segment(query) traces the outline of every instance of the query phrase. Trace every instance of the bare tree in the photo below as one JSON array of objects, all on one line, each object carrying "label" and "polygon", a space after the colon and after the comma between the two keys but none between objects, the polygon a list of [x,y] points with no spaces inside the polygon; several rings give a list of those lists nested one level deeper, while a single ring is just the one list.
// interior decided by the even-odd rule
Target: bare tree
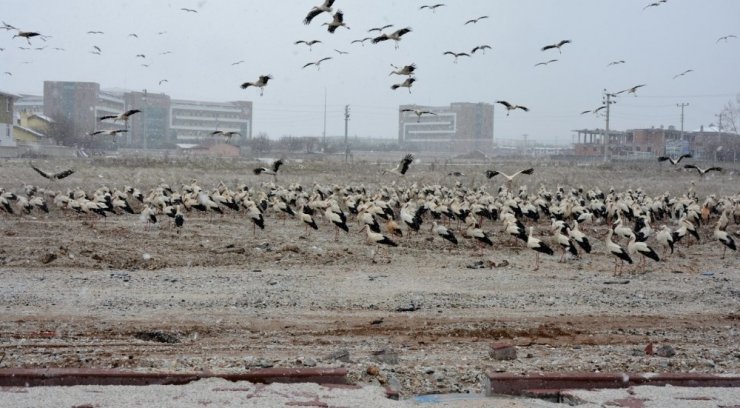
[{"label": "bare tree", "polygon": [[272,147],[272,143],[269,139],[266,133],[260,131],[252,140],[248,141],[248,145],[254,153],[266,153],[271,151]]}]

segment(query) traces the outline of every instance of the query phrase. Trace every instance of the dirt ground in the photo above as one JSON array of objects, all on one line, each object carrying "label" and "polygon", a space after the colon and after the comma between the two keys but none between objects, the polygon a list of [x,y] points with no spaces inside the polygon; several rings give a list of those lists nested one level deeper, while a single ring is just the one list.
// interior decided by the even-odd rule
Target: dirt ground
[{"label": "dirt ground", "polygon": [[[703,226],[701,243],[689,246],[682,240],[677,253],[647,267],[647,272],[613,277],[613,258],[604,253],[605,225],[581,228],[593,240],[594,252],[558,264],[558,257],[543,257],[541,270],[533,272],[534,252],[502,235],[500,222],[482,224],[493,236],[494,248],[481,250],[467,239],[455,248],[431,234],[426,220],[420,234],[400,238],[398,247],[376,252],[355,223],[335,242],[333,225],[319,218],[319,230],[306,233],[299,220],[283,219],[268,209],[265,230],[254,232],[244,213],[226,212],[224,216],[187,213],[183,233],[177,234],[168,219],[148,228],[134,215],[119,215],[97,220],[52,208],[50,214],[0,215],[0,367],[70,367],[121,368],[145,371],[239,371],[255,367],[348,367],[353,382],[391,384],[405,396],[443,392],[480,392],[480,377],[487,371],[626,371],[740,373],[740,262],[736,251],[721,259],[721,248],[711,238],[711,226]],[[24,161],[0,161],[0,187],[22,194],[25,183],[58,190],[80,187],[90,192],[102,185],[134,185],[145,191],[164,181],[176,189],[195,178],[208,191],[221,181],[233,188],[241,181],[258,190],[267,179],[250,174],[255,162],[97,159],[84,162],[41,160],[33,163],[51,171],[74,166],[75,175],[54,183],[39,178]],[[568,188],[643,189],[649,196],[668,191],[677,196],[693,187],[699,196],[737,194],[740,182],[732,169],[699,180],[698,175],[652,164],[581,166],[568,163],[535,162],[535,175],[519,181],[535,193],[541,183],[553,191],[559,183]],[[363,184],[369,189],[392,181],[378,171],[395,165],[379,156],[347,167],[337,162],[288,162],[277,184]],[[438,165],[431,171],[431,158],[415,164],[406,179],[396,179],[399,186],[435,183],[473,187],[485,184],[494,192],[502,180],[485,181],[482,171],[495,165]],[[504,341],[517,345],[517,359],[497,362],[488,354],[492,343]],[[647,356],[643,350],[648,344],[673,346],[675,356]],[[547,242],[549,220],[540,220],[535,233]],[[456,169],[469,175],[456,179],[444,175]],[[503,171],[521,168],[526,164],[503,163]],[[738,224],[727,229],[737,237]]]}]

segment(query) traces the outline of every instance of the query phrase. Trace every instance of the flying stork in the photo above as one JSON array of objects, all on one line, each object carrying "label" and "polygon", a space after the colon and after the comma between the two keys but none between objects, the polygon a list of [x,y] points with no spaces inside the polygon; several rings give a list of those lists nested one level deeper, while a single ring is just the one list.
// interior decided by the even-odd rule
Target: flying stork
[{"label": "flying stork", "polygon": [[75,172],[74,170],[70,169],[65,170],[55,173],[48,173],[36,167],[32,164],[30,164],[33,170],[34,170],[38,173],[43,177],[50,180],[60,180],[67,177]]},{"label": "flying stork", "polygon": [[641,84],[632,87],[615,93],[614,95],[617,95],[625,92],[633,94],[636,98],[637,95],[636,94],[637,89],[638,89],[647,85],[645,84]]},{"label": "flying stork", "polygon": [[533,168],[527,168],[529,169],[521,170],[511,175],[506,174],[498,171],[492,170],[486,170],[485,174],[488,179],[490,179],[497,175],[501,175],[507,179],[506,184],[509,189],[511,189],[511,185],[513,181],[518,175],[523,174],[530,175],[534,172]]},{"label": "flying stork", "polygon": [[197,13],[197,10],[188,8],[181,8],[180,10],[191,13]]},{"label": "flying stork", "polygon": [[389,76],[394,74],[399,75],[405,75],[410,76],[414,74],[416,69],[416,65],[412,63],[413,64],[402,66],[404,67],[399,68],[399,67],[392,64],[391,65],[391,66],[396,69],[390,73]]},{"label": "flying stork", "polygon": [[256,87],[260,89],[260,97],[261,95],[262,97],[264,88],[267,84],[269,80],[273,78],[272,76],[268,74],[269,75],[261,75],[257,81],[253,82],[248,82],[242,83],[240,87],[243,89],[245,89],[250,86],[252,86]]},{"label": "flying stork", "polygon": [[211,136],[221,135],[225,137],[226,141],[226,143],[229,143],[231,139],[234,135],[238,135],[241,136],[240,132],[234,131],[228,131],[218,130],[210,133],[210,137]]},{"label": "flying stork", "polygon": [[29,45],[31,45],[30,39],[31,37],[40,36],[40,38],[44,39],[44,36],[37,32],[26,32],[18,30],[18,34],[15,35],[11,38],[21,37],[26,39]]},{"label": "flying stork", "polygon": [[450,55],[454,56],[454,60],[453,63],[457,64],[458,58],[459,57],[463,56],[470,57],[470,54],[464,52],[456,53],[451,51],[447,51],[442,54],[444,55]]},{"label": "flying stork", "polygon": [[364,42],[373,39],[373,37],[365,37],[365,38],[354,40],[350,42],[350,44],[359,43],[364,47]]},{"label": "flying stork", "polygon": [[313,62],[306,63],[302,68],[305,68],[314,64],[317,68],[318,71],[320,68],[320,63],[324,61],[332,59],[332,57],[325,57]]},{"label": "flying stork", "polygon": [[737,36],[733,34],[729,34],[731,35],[727,35],[719,37],[716,41],[716,43],[718,43],[723,40],[726,42],[731,38],[737,38]]},{"label": "flying stork", "polygon": [[302,44],[304,44],[308,46],[309,47],[309,51],[312,51],[312,46],[316,44],[322,43],[322,41],[320,40],[311,40],[307,41],[303,40],[299,40],[294,42],[295,45]]},{"label": "flying stork", "polygon": [[112,136],[114,139],[115,142],[115,137],[120,133],[125,133],[129,131],[126,129],[110,129],[108,130],[98,130],[90,133],[89,136],[94,136],[101,135]]},{"label": "flying stork", "polygon": [[484,45],[475,46],[471,51],[471,54],[475,54],[477,51],[481,51],[484,55],[486,49],[491,49],[492,47],[486,44],[482,44]]},{"label": "flying stork", "polygon": [[422,110],[409,108],[405,108],[400,110],[400,112],[413,112],[417,117],[417,123],[421,122],[420,121],[421,116],[425,114],[429,115],[433,115],[436,116],[436,113],[426,110]]},{"label": "flying stork", "polygon": [[255,175],[267,174],[272,175],[276,177],[280,167],[284,163],[282,159],[279,159],[272,163],[271,168],[261,167],[255,168],[253,171]]},{"label": "flying stork", "polygon": [[436,3],[438,4],[428,5],[423,5],[418,8],[421,10],[422,10],[426,8],[431,10],[434,14],[435,13],[437,8],[443,6],[445,6],[445,4],[441,3]]},{"label": "flying stork", "polygon": [[588,113],[592,113],[596,114],[597,113],[601,110],[606,108],[606,105],[604,105],[592,110],[586,110],[581,112],[580,114],[582,115]]},{"label": "flying stork", "polygon": [[330,33],[334,33],[338,27],[344,27],[348,29],[351,28],[344,23],[343,16],[343,12],[339,9],[333,16],[333,20],[330,22],[321,24],[327,26],[327,31]]},{"label": "flying stork", "polygon": [[692,164],[688,164],[683,167],[686,168],[696,169],[702,177],[708,172],[713,171],[722,171],[722,167],[710,167],[706,169],[702,169]]},{"label": "flying stork", "polygon": [[537,63],[533,66],[536,66],[534,67],[541,66],[547,65],[551,63],[556,62],[559,60],[557,59],[550,59],[550,60],[542,62]]},{"label": "flying stork", "polygon": [[394,173],[403,177],[407,171],[414,160],[413,154],[409,153],[404,156],[400,161],[398,165],[394,168],[389,170],[384,170],[384,173],[389,172]]},{"label": "flying stork", "polygon": [[367,31],[370,32],[376,31],[381,32],[386,29],[389,28],[393,27],[393,24],[388,24],[381,27],[377,27],[371,28]]},{"label": "flying stork", "polygon": [[545,51],[551,49],[558,49],[559,53],[561,53],[561,48],[563,45],[571,43],[571,40],[563,40],[555,44],[553,44],[547,45],[541,48],[541,51]]},{"label": "flying stork", "polygon": [[383,33],[379,36],[374,38],[372,41],[373,45],[383,41],[390,40],[395,40],[395,49],[399,48],[398,42],[401,40],[402,36],[412,31],[411,27],[407,27],[397,30],[391,34]]},{"label": "flying stork", "polygon": [[623,64],[627,61],[624,60],[615,60],[617,61],[613,61],[608,64],[607,67],[614,65]]},{"label": "flying stork", "polygon": [[113,119],[114,122],[121,120],[125,122],[127,124],[128,121],[131,116],[137,113],[141,113],[141,110],[137,109],[131,109],[117,115],[105,115],[98,118],[100,122],[101,121],[108,119]]},{"label": "flying stork", "polygon": [[501,104],[506,108],[508,117],[511,110],[520,109],[526,112],[530,111],[529,110],[526,106],[520,105],[513,105],[510,103],[504,100],[498,100],[495,102]]},{"label": "flying stork", "polygon": [[401,87],[406,87],[408,90],[410,94],[411,92],[411,87],[415,81],[416,79],[413,77],[408,77],[403,83],[397,84],[392,85],[390,89],[395,90]]},{"label": "flying stork", "polygon": [[660,162],[666,161],[669,161],[671,165],[677,165],[682,159],[687,158],[692,158],[692,154],[683,154],[676,159],[666,156],[661,156],[656,159]]},{"label": "flying stork", "polygon": [[333,11],[332,6],[335,0],[325,0],[322,4],[318,6],[314,6],[303,20],[304,24],[308,25],[314,18],[323,12],[331,13]]},{"label": "flying stork", "polygon": [[485,15],[472,19],[468,20],[463,24],[466,25],[472,23],[474,24],[480,21],[480,20],[487,19],[490,17],[486,15]]},{"label": "flying stork", "polygon": [[683,76],[691,72],[693,72],[693,69],[688,69],[680,73],[673,76],[673,79],[675,79],[679,77]]}]

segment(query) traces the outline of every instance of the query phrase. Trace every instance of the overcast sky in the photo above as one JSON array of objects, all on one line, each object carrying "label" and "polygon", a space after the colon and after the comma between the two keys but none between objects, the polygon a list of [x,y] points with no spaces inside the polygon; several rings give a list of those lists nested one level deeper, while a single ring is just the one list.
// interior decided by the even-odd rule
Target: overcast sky
[{"label": "overcast sky", "polygon": [[[673,0],[642,10],[651,0],[441,0],[446,4],[432,12],[419,6],[438,2],[417,0],[336,0],[333,8],[342,10],[350,30],[340,28],[332,35],[321,24],[331,19],[325,12],[307,26],[301,21],[317,0],[265,1],[243,0],[177,1],[125,0],[2,0],[1,20],[20,29],[52,36],[46,42],[32,37],[32,47],[48,47],[43,50],[20,50],[28,45],[24,38],[11,38],[15,31],[0,32],[0,71],[13,73],[0,75],[0,91],[42,95],[44,80],[99,82],[104,87],[167,93],[174,98],[220,101],[249,100],[254,102],[253,133],[266,132],[270,137],[322,135],[325,90],[328,102],[327,135],[343,135],[343,105],[351,105],[350,136],[397,138],[399,104],[446,105],[452,102],[493,102],[500,99],[530,107],[530,112],[514,111],[509,117],[499,104],[495,109],[495,139],[520,139],[526,133],[530,140],[559,143],[571,142],[574,128],[604,128],[604,118],[579,112],[600,106],[603,88],[614,92],[645,83],[636,96],[624,94],[612,108],[611,129],[623,129],[680,125],[679,103],[688,103],[684,126],[689,131],[716,121],[715,115],[740,92],[740,38],[717,42],[719,36],[740,35],[740,0]],[[412,28],[395,50],[392,42],[355,44],[349,42],[369,36],[368,28],[387,24]],[[406,89],[390,90],[390,86],[404,78],[388,75],[392,66],[413,63],[417,65],[417,81],[409,94]],[[256,88],[239,89],[242,82],[255,80],[262,74],[274,75],[261,98]],[[494,49],[454,62],[444,51],[467,52],[481,44],[490,44]],[[566,39],[573,41],[561,50],[539,51],[542,46]],[[303,64],[328,56],[334,57],[320,66],[302,69]],[[310,50],[295,40],[322,40]],[[476,24],[463,25],[466,20],[488,15]],[[546,66],[533,67],[537,62],[559,59]],[[93,45],[101,48],[101,55],[92,55]],[[198,13],[185,12],[180,8],[194,8]],[[672,79],[689,68],[694,71]],[[622,59],[625,64],[606,65]],[[86,34],[97,29],[105,34]],[[350,53],[339,56],[335,49]]]}]

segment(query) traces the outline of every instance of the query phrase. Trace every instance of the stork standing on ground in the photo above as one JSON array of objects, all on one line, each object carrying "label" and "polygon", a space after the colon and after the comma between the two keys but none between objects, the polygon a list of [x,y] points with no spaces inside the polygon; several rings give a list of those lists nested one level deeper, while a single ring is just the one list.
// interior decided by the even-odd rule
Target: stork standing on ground
[{"label": "stork standing on ground", "polygon": [[669,247],[671,254],[673,254],[674,248],[674,237],[673,233],[670,228],[666,225],[662,225],[661,230],[657,233],[656,237],[656,241],[663,247],[663,256],[665,257],[666,252]]},{"label": "stork standing on ground", "polygon": [[267,74],[269,75],[261,75],[256,82],[245,82],[240,85],[241,89],[245,89],[251,86],[256,87],[260,89],[260,96],[263,96],[264,87],[267,85],[269,80],[273,79],[272,75]]},{"label": "stork standing on ground", "polygon": [[444,226],[442,225],[438,225],[436,221],[434,221],[431,228],[437,235],[450,242],[454,244],[454,245],[458,245],[458,242],[453,232]]},{"label": "stork standing on ground", "polygon": [[498,100],[495,102],[502,105],[506,108],[507,112],[507,116],[509,116],[510,111],[517,109],[523,110],[523,111],[527,112],[530,110],[526,106],[514,104],[512,104],[504,100]]},{"label": "stork standing on ground", "polygon": [[383,41],[389,40],[393,40],[395,43],[395,49],[399,49],[399,41],[401,40],[402,36],[412,31],[411,27],[407,27],[397,30],[390,34],[383,33],[379,36],[375,37],[372,41],[373,45]]},{"label": "stork standing on ground", "polygon": [[551,256],[555,253],[549,246],[539,239],[533,236],[533,228],[535,227],[530,227],[528,236],[527,241],[527,247],[535,251],[536,258],[535,261],[535,265],[533,270],[536,271],[539,269],[539,253],[544,253]]},{"label": "stork standing on ground", "polygon": [[646,263],[646,257],[658,262],[660,261],[658,254],[650,247],[644,242],[636,242],[636,235],[633,234],[630,238],[630,240],[627,247],[628,251],[631,255],[638,253],[642,256],[640,264],[643,266],[643,271]]},{"label": "stork standing on ground", "polygon": [[[371,231],[368,225],[365,225],[360,232],[366,231],[367,240],[376,244],[380,245],[396,247],[398,246],[398,244],[383,234]],[[375,253],[373,250],[372,262],[374,261]],[[389,262],[391,257],[388,254]]]},{"label": "stork standing on ground", "polygon": [[177,234],[179,234],[181,229],[183,226],[185,221],[184,216],[181,211],[180,209],[180,205],[177,205],[175,214],[174,218],[175,226],[177,229]]},{"label": "stork standing on ground", "polygon": [[346,223],[346,215],[342,212],[334,212],[331,206],[327,207],[324,213],[325,217],[337,228],[335,231],[335,241],[339,241],[338,240],[339,229],[349,232],[349,229]]},{"label": "stork standing on ground", "polygon": [[734,251],[738,250],[737,249],[736,245],[731,235],[725,231],[720,229],[720,223],[716,223],[713,235],[714,238],[723,244],[723,250],[721,258],[724,259],[727,248],[729,248]]},{"label": "stork standing on ground", "polygon": [[422,115],[431,115],[436,116],[436,113],[432,112],[433,111],[414,109],[409,108],[405,108],[400,110],[400,112],[413,112],[417,117],[417,123],[419,123]]},{"label": "stork standing on ground", "polygon": [[612,237],[614,232],[614,227],[609,228],[606,239],[606,247],[608,252],[615,256],[615,270],[614,275],[616,276],[621,275],[621,267],[619,269],[619,273],[617,273],[617,267],[619,266],[623,266],[625,261],[631,264],[633,263],[632,259],[624,248],[617,244],[612,241]]}]

